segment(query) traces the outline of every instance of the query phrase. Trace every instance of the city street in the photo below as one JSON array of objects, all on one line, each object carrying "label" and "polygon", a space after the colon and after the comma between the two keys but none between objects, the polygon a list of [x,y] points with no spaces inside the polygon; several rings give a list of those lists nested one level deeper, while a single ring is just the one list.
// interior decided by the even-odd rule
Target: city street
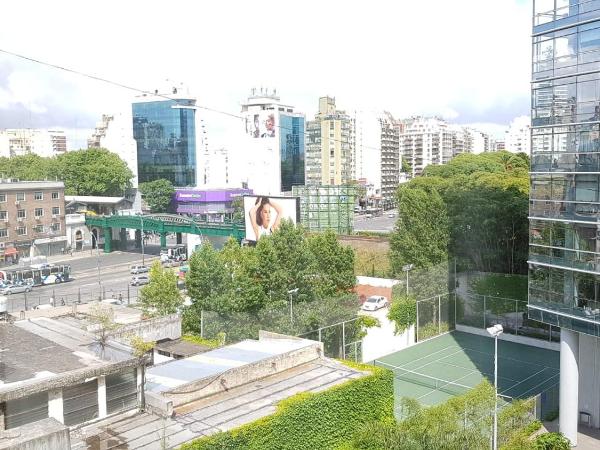
[{"label": "city street", "polygon": [[[397,220],[397,209],[386,211],[380,216],[374,216],[368,219],[366,214],[354,214],[354,231],[364,231],[389,233],[393,230]],[[390,214],[394,214],[394,217],[389,217]]]},{"label": "city street", "polygon": [[[75,254],[49,258],[49,262],[56,265],[61,264],[70,264],[72,281],[53,285],[33,287],[32,293],[24,294],[14,294],[8,295],[8,308],[10,312],[26,309],[30,309],[40,304],[48,304],[53,296],[56,305],[61,305],[63,301],[67,304],[71,304],[77,301],[87,302],[101,298],[119,298],[119,293],[124,301],[136,302],[138,288],[128,285],[131,279],[130,265],[142,263],[142,256],[140,252],[115,252],[108,254],[90,252],[89,250]],[[159,246],[146,246],[145,257],[145,264],[149,266],[157,259],[160,250]]]}]

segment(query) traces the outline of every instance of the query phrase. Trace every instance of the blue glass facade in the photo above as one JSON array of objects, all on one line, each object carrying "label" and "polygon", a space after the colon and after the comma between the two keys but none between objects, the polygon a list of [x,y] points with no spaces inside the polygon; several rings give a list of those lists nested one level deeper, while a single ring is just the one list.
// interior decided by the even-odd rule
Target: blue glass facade
[{"label": "blue glass facade", "polygon": [[195,109],[177,108],[172,106],[195,106],[195,100],[188,99],[167,100],[133,103],[132,107],[133,119],[133,134],[137,144],[137,153],[138,175],[140,183],[162,179],[170,180],[176,187],[196,186],[196,146],[195,123]]},{"label": "blue glass facade", "polygon": [[534,0],[532,82],[532,134],[529,253],[529,317],[542,322],[600,337],[600,1],[579,2],[572,0]]},{"label": "blue glass facade", "polygon": [[301,186],[305,184],[305,136],[304,134],[305,120],[304,116],[293,116],[284,114],[280,114],[280,147],[281,169],[281,188],[283,192],[292,190],[292,186]]}]

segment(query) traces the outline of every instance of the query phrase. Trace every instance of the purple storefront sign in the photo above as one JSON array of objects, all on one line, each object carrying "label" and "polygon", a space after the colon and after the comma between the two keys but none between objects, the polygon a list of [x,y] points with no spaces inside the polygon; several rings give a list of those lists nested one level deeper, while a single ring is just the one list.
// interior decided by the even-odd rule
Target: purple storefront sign
[{"label": "purple storefront sign", "polygon": [[[234,198],[246,195],[250,195],[254,192],[250,189],[243,189],[202,190],[189,189],[183,190],[177,190],[175,194],[174,203],[176,207],[176,212],[186,214],[205,214],[212,211],[215,212],[213,208],[215,203],[223,203],[223,210],[228,209],[225,204],[230,203]],[[206,206],[201,205],[206,203]]]}]

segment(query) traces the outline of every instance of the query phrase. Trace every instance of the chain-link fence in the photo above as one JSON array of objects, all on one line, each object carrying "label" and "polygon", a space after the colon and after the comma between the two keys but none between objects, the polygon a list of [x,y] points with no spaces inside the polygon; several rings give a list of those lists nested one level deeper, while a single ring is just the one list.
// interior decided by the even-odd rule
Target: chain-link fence
[{"label": "chain-link fence", "polygon": [[483,329],[499,323],[504,327],[504,333],[529,337],[558,342],[560,338],[560,328],[529,319],[527,312],[527,301],[491,296],[468,293],[461,293],[456,299],[456,323],[462,325]]},{"label": "chain-link fence", "polygon": [[437,295],[425,299],[417,300],[416,305],[416,340],[421,341],[450,331],[455,329],[455,302],[456,297],[454,293],[446,293],[441,295]]},{"label": "chain-link fence", "polygon": [[119,288],[100,286],[90,289],[77,288],[65,292],[62,288],[47,290],[42,294],[35,293],[35,289],[31,292],[27,292],[11,294],[7,296],[7,308],[9,312],[27,311],[43,305],[62,306],[111,299],[117,300],[126,305],[137,303],[141,287],[127,285]]},{"label": "chain-link fence", "polygon": [[283,307],[262,310],[255,312],[242,312],[224,313],[203,310],[196,314],[191,308],[184,315],[184,328],[206,339],[223,339],[228,343],[235,342],[245,339],[256,339],[260,330],[301,337],[324,343],[325,356],[336,358],[345,358],[360,361],[362,357],[363,320],[357,314],[360,304],[355,295],[342,298],[295,304],[291,309],[289,304]]}]

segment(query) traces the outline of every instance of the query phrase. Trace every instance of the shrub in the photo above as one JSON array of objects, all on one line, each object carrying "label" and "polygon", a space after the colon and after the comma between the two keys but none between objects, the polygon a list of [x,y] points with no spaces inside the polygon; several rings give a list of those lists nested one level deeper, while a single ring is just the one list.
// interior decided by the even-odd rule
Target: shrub
[{"label": "shrub", "polygon": [[395,325],[395,334],[402,334],[406,329],[415,324],[416,318],[416,301],[413,297],[402,296],[393,299],[387,316]]},{"label": "shrub", "polygon": [[570,442],[562,433],[545,433],[538,436],[535,440],[535,450],[570,450],[571,447]]},{"label": "shrub", "polygon": [[346,363],[350,366],[370,372],[363,377],[351,380],[322,392],[316,393],[302,393],[280,402],[275,413],[231,431],[196,440],[182,446],[181,450],[221,450],[225,449],[274,450],[295,450],[336,449],[348,442],[357,428],[365,422],[378,422],[389,423],[393,421],[393,375],[391,371],[377,367]]}]

